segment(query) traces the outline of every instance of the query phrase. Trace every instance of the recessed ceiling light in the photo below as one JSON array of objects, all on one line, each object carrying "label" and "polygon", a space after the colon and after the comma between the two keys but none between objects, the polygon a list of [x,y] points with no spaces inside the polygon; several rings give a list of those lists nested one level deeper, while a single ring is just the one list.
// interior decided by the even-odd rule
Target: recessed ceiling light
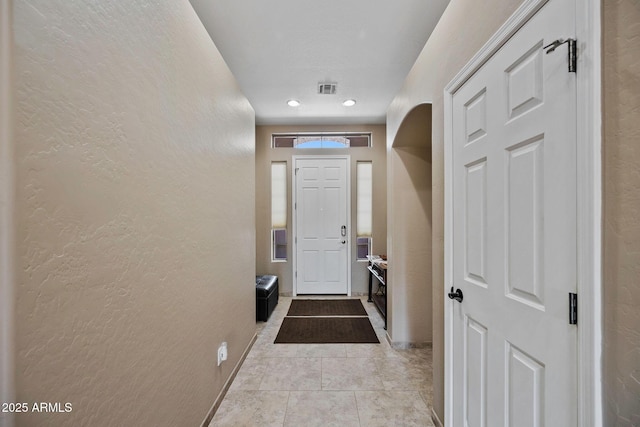
[{"label": "recessed ceiling light", "polygon": [[292,99],[290,100],[288,100],[287,103],[290,107],[296,107],[300,106],[300,102],[298,100]]},{"label": "recessed ceiling light", "polygon": [[355,105],[356,103],[356,101],[352,99],[348,99],[343,102],[343,105],[346,107],[350,107]]}]

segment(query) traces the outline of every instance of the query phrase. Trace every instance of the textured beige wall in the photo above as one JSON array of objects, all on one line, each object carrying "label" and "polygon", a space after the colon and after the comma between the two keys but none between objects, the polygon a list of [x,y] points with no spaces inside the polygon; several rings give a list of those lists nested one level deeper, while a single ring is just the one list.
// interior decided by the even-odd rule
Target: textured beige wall
[{"label": "textured beige wall", "polygon": [[[444,413],[444,293],[445,289],[444,278],[444,162],[443,144],[444,132],[443,89],[455,75],[496,31],[521,3],[521,0],[451,0],[451,1],[400,90],[387,111],[387,138],[389,149],[405,116],[416,106],[425,102],[433,104],[432,157],[432,186],[433,214],[432,218],[433,248],[433,327],[434,409],[441,420]],[[402,245],[402,242],[393,242],[394,245]]]},{"label": "textured beige wall", "polygon": [[640,171],[640,2],[632,0],[603,1],[603,114],[604,140],[603,144],[604,198],[603,268],[604,342],[603,356],[604,362],[604,410],[606,426],[640,426],[640,308]]},{"label": "textured beige wall", "polygon": [[[201,423],[255,333],[254,113],[187,0],[120,2],[49,0],[14,0],[15,73],[15,141],[17,164],[17,332],[17,400],[27,402],[71,402],[74,410],[67,414],[33,414],[18,416],[18,425],[157,426],[192,426]],[[217,368],[215,351],[221,341],[229,342],[229,360]]]},{"label": "textured beige wall", "polygon": [[[352,270],[352,295],[365,294],[368,290],[368,277],[365,263],[356,261],[355,232],[356,216],[355,203],[356,199],[355,170],[357,161],[372,161],[374,177],[373,184],[373,253],[379,254],[386,253],[387,243],[386,181],[387,177],[385,125],[313,126],[256,126],[256,255],[257,259],[256,270],[259,274],[273,274],[279,276],[280,294],[291,295],[293,288],[292,255],[293,245],[288,244],[288,262],[271,262],[271,186],[271,161],[286,161],[288,170],[288,225],[287,234],[290,244],[292,235],[291,174],[292,156],[316,154],[335,155],[349,154],[351,158],[351,197],[352,201],[351,212]],[[372,132],[372,149],[363,148],[322,150],[304,150],[283,148],[271,149],[271,135],[275,133],[298,132],[319,132],[321,131]]]},{"label": "textured beige wall", "polygon": [[411,345],[421,345],[432,341],[432,270],[431,266],[432,250],[431,218],[432,214],[431,119],[431,105],[423,104],[414,109],[407,115],[395,137],[392,148],[388,153],[388,174],[393,187],[388,192],[388,218],[393,219],[388,222],[389,246],[388,296],[389,304],[388,335],[393,345],[399,347]]}]

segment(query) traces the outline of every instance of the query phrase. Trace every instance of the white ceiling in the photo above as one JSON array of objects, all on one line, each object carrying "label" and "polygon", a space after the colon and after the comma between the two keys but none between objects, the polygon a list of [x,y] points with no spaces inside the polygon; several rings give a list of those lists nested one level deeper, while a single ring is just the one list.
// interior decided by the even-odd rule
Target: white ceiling
[{"label": "white ceiling", "polygon": [[[449,0],[190,0],[200,18],[255,110],[257,124],[365,124],[384,123],[387,108],[399,89],[445,8]],[[316,92],[318,82],[336,82],[338,86],[336,95],[321,95]],[[343,107],[342,102],[350,97],[358,102],[354,107]],[[293,108],[285,104],[290,98],[301,101],[301,106]]]}]

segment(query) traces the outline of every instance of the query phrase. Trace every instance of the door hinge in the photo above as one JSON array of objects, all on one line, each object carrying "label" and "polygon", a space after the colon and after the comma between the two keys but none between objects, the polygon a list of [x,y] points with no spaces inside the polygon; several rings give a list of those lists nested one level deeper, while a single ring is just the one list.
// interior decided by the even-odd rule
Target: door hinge
[{"label": "door hinge", "polygon": [[297,235],[294,239],[294,240],[297,245]]},{"label": "door hinge", "polygon": [[576,325],[578,321],[578,303],[577,294],[575,293],[569,293],[569,324]]},{"label": "door hinge", "polygon": [[299,168],[295,168],[295,172],[294,172],[295,174],[296,176],[299,170]]},{"label": "door hinge", "polygon": [[295,276],[297,279],[297,271],[295,271]]},{"label": "door hinge", "polygon": [[567,43],[568,49],[568,72],[576,72],[577,66],[577,41],[574,39],[568,38],[570,39],[558,39],[547,45],[542,48],[546,50],[546,54],[548,54],[555,51],[556,48],[565,43]]}]

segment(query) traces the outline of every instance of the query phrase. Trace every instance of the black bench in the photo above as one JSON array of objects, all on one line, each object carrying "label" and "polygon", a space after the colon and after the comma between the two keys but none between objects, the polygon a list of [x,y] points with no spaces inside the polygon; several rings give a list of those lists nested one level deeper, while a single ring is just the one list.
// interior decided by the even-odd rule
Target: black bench
[{"label": "black bench", "polygon": [[279,295],[278,278],[277,276],[269,275],[260,275],[256,277],[256,321],[266,321],[273,311],[278,302]]}]

